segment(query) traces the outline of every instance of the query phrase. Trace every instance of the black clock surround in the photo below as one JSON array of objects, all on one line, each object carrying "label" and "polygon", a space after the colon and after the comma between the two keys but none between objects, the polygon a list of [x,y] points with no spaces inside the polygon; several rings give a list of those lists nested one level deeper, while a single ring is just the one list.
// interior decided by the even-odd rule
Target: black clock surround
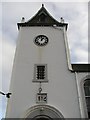
[{"label": "black clock surround", "polygon": [[49,40],[47,36],[43,35],[39,35],[35,37],[34,42],[37,46],[42,46],[40,47],[47,45],[47,44]]}]

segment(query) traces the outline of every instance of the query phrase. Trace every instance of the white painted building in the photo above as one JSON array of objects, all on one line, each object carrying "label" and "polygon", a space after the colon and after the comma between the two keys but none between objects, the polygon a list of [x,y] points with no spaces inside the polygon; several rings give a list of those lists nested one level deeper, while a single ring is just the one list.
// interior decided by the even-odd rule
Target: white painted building
[{"label": "white painted building", "polygon": [[[64,22],[63,18],[62,17],[60,22],[56,21],[47,11],[44,6],[43,4],[41,8],[36,15],[29,20],[30,21],[25,22],[24,18],[22,18],[22,22],[18,23],[18,27],[19,31],[17,44],[15,57],[14,62],[10,87],[10,91],[12,94],[8,101],[6,113],[6,118],[34,118],[37,120],[53,120],[53,118],[86,118],[90,117],[90,102],[89,104],[90,96],[90,81],[89,70],[88,68],[90,65],[84,64],[72,64],[71,65],[70,60],[66,31],[67,33],[68,24]],[[86,105],[86,100],[88,101]]]}]

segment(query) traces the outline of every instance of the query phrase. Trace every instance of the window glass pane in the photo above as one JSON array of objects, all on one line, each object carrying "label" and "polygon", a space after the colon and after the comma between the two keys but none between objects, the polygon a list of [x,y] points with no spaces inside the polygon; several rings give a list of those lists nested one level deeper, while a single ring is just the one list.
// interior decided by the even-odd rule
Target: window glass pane
[{"label": "window glass pane", "polygon": [[88,80],[85,80],[84,87],[85,92],[85,96],[90,96],[90,79],[86,79]]},{"label": "window glass pane", "polygon": [[35,64],[34,67],[34,77],[33,82],[48,82],[47,75],[47,64]]},{"label": "window glass pane", "polygon": [[85,94],[85,96],[90,96],[90,86],[84,86]]},{"label": "window glass pane", "polygon": [[85,80],[84,86],[90,86],[90,79],[86,79],[88,80]]},{"label": "window glass pane", "polygon": [[88,116],[89,119],[90,117],[90,79],[86,79],[88,80],[85,80],[84,87],[85,95],[87,108]]},{"label": "window glass pane", "polygon": [[90,113],[90,97],[86,97],[86,101],[87,107]]},{"label": "window glass pane", "polygon": [[45,79],[45,66],[37,66],[37,79]]},{"label": "window glass pane", "polygon": [[90,97],[86,97],[86,102],[87,106],[88,116],[90,119]]}]

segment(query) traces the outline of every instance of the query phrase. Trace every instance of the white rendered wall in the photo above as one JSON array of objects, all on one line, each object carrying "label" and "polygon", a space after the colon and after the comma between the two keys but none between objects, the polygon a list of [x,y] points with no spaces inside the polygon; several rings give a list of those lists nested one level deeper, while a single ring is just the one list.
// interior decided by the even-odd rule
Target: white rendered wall
[{"label": "white rendered wall", "polygon": [[[34,73],[34,64],[47,64],[48,72],[48,83],[42,83],[42,88],[44,93],[45,91],[48,95],[48,104],[58,109],[62,114],[65,118],[79,118],[80,116],[79,105],[78,100],[76,83],[75,78],[75,74],[70,72],[68,69],[66,54],[65,48],[65,44],[63,31],[58,28],[48,27],[21,27],[19,31],[18,41],[17,42],[17,46],[14,63],[12,74],[10,90],[11,93],[12,91],[12,95],[8,102],[7,108],[7,112],[6,117],[9,117],[18,118],[29,108],[34,105],[36,105],[36,93],[38,93],[39,83],[33,83],[32,81]],[[35,45],[33,41],[36,36],[41,34],[46,35],[49,39],[49,44],[44,47],[39,47]]]}]

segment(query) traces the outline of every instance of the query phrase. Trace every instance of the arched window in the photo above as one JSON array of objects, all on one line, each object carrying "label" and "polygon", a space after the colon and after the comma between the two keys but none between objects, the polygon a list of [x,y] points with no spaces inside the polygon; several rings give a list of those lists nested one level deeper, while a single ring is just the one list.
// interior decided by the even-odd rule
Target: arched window
[{"label": "arched window", "polygon": [[84,82],[84,90],[85,94],[86,104],[88,114],[88,118],[90,118],[90,79],[86,79]]}]

